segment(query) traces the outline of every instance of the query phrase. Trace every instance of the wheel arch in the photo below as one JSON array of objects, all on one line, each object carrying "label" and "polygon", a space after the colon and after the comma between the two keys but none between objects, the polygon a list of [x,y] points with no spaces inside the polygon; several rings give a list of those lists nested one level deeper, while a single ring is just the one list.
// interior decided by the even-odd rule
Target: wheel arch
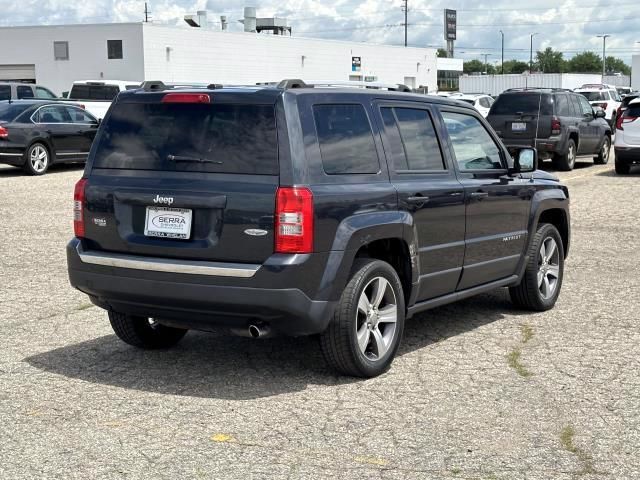
[{"label": "wheel arch", "polygon": [[28,161],[27,155],[32,146],[37,143],[43,144],[47,150],[49,154],[50,158],[50,165],[56,161],[56,153],[55,149],[52,144],[49,140],[42,137],[38,137],[33,139],[29,141],[25,150],[25,161]]}]

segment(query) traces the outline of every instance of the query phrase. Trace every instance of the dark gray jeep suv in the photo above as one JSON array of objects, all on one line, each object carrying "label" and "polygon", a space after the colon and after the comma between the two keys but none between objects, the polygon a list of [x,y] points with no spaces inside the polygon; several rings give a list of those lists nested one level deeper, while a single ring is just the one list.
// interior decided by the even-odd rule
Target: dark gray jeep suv
[{"label": "dark gray jeep suv", "polygon": [[605,112],[600,108],[594,109],[582,95],[563,89],[511,89],[501,94],[494,103],[486,119],[508,147],[532,146],[538,150],[540,159],[552,158],[556,169],[564,171],[573,170],[578,155],[592,155],[596,164],[604,164],[608,162],[611,145],[612,129],[604,118]]},{"label": "dark gray jeep suv", "polygon": [[532,310],[552,309],[560,292],[570,236],[569,190],[549,174],[535,169],[537,159],[533,148],[514,151],[512,156],[481,116],[470,105],[417,94],[357,88],[329,88],[288,81],[278,86],[253,87],[165,88],[161,85],[121,93],[101,124],[82,179],[76,185],[74,199],[75,237],[67,247],[70,282],[106,311],[115,332],[123,341],[141,348],[167,348],[178,342],[189,329],[208,330],[225,327],[236,333],[257,338],[273,333],[297,336],[318,334],[328,363],[347,375],[377,376],[390,365],[401,340],[405,319],[425,310],[497,288],[508,287],[515,305]]}]

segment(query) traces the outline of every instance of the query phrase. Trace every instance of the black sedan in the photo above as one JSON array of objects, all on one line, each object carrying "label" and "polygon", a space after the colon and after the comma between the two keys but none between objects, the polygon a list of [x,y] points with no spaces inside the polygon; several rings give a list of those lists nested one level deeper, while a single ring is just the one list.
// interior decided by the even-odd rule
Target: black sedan
[{"label": "black sedan", "polygon": [[43,175],[52,163],[86,161],[93,140],[99,124],[98,120],[79,105],[39,100],[20,100],[16,101],[0,101],[0,163],[22,167],[30,175]]}]

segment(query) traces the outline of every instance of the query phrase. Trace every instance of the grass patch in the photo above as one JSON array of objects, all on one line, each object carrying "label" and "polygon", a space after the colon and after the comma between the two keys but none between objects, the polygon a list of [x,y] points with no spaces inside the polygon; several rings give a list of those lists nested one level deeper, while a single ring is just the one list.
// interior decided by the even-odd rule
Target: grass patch
[{"label": "grass patch", "polygon": [[461,469],[456,467],[455,467],[451,469],[451,473],[455,475],[457,475],[461,473]]},{"label": "grass patch", "polygon": [[578,460],[582,463],[582,468],[577,473],[581,475],[593,474],[597,473],[594,467],[592,459],[585,451],[576,446],[574,442],[575,430],[571,425],[567,425],[560,431],[560,443],[565,450],[577,456]]},{"label": "grass patch", "polygon": [[521,376],[525,378],[531,377],[532,373],[526,369],[526,368],[521,362],[521,351],[519,347],[515,347],[507,356],[508,364]]},{"label": "grass patch", "polygon": [[534,331],[533,330],[529,325],[525,324],[521,326],[522,340],[523,344],[528,342],[532,339],[534,335]]}]

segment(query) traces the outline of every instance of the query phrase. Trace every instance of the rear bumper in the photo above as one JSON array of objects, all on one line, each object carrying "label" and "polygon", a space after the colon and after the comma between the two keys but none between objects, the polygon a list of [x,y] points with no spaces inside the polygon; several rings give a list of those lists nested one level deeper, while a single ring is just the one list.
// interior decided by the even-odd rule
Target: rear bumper
[{"label": "rear bumper", "polygon": [[614,148],[616,159],[616,161],[631,164],[640,164],[640,147],[625,147],[615,146]]},{"label": "rear bumper", "polygon": [[[539,138],[535,140],[535,148],[537,149],[538,153],[541,158],[549,158],[558,153],[563,153],[566,148],[565,142],[562,141],[562,137],[551,137],[547,138]],[[507,148],[520,148],[527,147],[531,148],[533,145],[533,139],[521,139],[501,139]]]},{"label": "rear bumper", "polygon": [[15,147],[10,145],[0,145],[0,164],[6,164],[20,166],[24,164],[24,148]]},{"label": "rear bumper", "polygon": [[[84,252],[80,241],[74,238],[67,247],[68,271],[71,285],[90,296],[92,302],[105,309],[123,313],[164,319],[173,325],[202,330],[224,327],[242,329],[257,321],[268,323],[274,331],[288,335],[307,335],[321,332],[326,329],[337,302],[329,298],[322,298],[322,292],[311,293],[302,289],[311,287],[308,276],[323,277],[315,272],[319,265],[326,265],[328,254],[297,255],[276,266],[266,264],[254,269],[254,274],[249,276],[250,266],[244,273],[231,270],[222,270],[223,275],[215,275],[213,271],[205,272],[174,270],[151,270],[140,264],[131,264],[126,267],[118,266],[114,263],[92,263],[87,261],[87,255],[96,255],[103,258],[127,259],[125,255],[112,255],[102,252]],[[139,257],[131,256],[130,260],[139,261]],[[180,262],[180,269],[185,263],[189,267],[189,262]],[[221,264],[223,268],[231,268],[226,264]],[[208,267],[218,268],[209,262]]]}]

